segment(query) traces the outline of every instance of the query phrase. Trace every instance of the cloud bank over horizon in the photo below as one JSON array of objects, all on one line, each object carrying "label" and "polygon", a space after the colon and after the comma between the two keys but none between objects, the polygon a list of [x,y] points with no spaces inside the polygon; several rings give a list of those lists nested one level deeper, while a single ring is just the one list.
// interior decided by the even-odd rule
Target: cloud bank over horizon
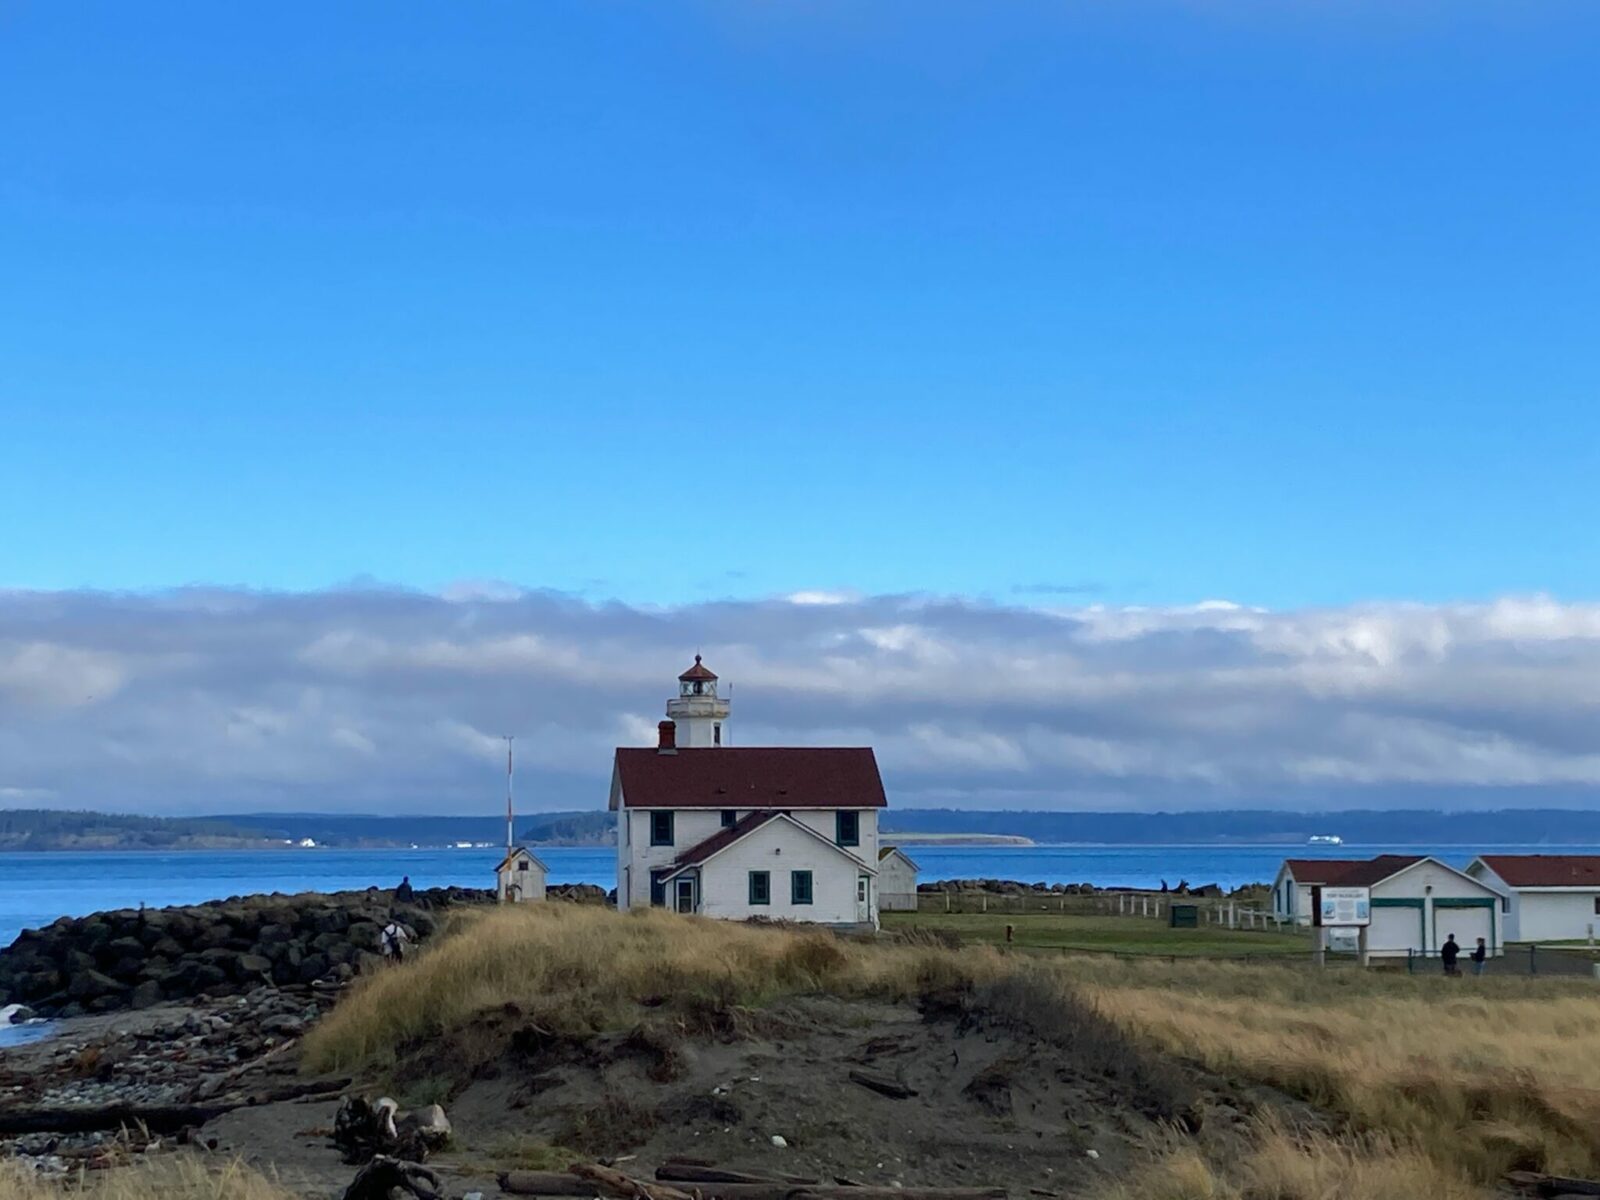
[{"label": "cloud bank over horizon", "polygon": [[503,732],[517,734],[521,810],[603,806],[613,746],[650,743],[677,674],[698,650],[732,688],[734,744],[874,745],[896,807],[1104,809],[1590,806],[1600,795],[1600,606],[1529,597],[1460,605],[1386,604],[1276,612],[1217,602],[1185,607],[1117,607],[1077,603],[1082,585],[1038,587],[1034,605],[820,591],[647,610],[495,585],[460,585],[441,595],[372,587],[285,594],[198,587],[151,594],[0,591],[0,807],[64,807],[179,814],[261,810],[390,813],[491,813],[502,800]]}]

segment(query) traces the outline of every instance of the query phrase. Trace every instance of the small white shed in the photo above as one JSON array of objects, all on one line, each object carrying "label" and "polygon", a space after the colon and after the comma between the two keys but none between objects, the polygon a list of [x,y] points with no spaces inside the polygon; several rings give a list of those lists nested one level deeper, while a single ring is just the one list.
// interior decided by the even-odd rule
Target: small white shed
[{"label": "small white shed", "polygon": [[1482,855],[1467,866],[1467,874],[1505,895],[1504,934],[1507,941],[1538,943],[1587,939],[1600,931],[1600,855]]},{"label": "small white shed", "polygon": [[902,911],[916,911],[918,907],[917,881],[918,865],[897,846],[884,846],[879,849],[878,864],[879,906],[881,910]]},{"label": "small white shed", "polygon": [[496,867],[497,885],[497,897],[500,903],[513,903],[546,900],[546,865],[524,847],[516,847]]}]

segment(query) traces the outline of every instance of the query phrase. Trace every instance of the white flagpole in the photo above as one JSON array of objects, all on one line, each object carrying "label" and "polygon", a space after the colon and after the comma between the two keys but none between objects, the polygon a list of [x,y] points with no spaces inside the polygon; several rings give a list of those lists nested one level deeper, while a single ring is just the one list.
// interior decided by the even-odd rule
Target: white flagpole
[{"label": "white flagpole", "polygon": [[503,737],[507,744],[507,769],[506,830],[506,852],[508,857],[512,852],[514,847],[513,812],[513,749],[514,735],[507,735]]}]

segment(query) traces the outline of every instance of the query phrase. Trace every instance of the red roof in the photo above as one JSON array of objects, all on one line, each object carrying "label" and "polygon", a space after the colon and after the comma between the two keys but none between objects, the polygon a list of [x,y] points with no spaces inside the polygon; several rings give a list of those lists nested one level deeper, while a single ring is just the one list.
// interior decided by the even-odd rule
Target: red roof
[{"label": "red roof", "polygon": [[679,676],[679,681],[716,681],[719,677],[702,665],[701,655],[696,654],[693,666]]},{"label": "red roof", "polygon": [[721,829],[715,834],[687,849],[674,860],[673,867],[677,869],[701,864],[710,857],[766,823],[779,818],[780,812],[772,810],[749,813],[732,825]]},{"label": "red roof", "polygon": [[1402,870],[1422,861],[1423,855],[1379,855],[1373,859],[1354,863],[1351,867],[1331,879],[1320,881],[1327,884],[1352,887],[1369,887],[1388,878]]},{"label": "red roof", "polygon": [[792,809],[817,808],[883,808],[888,804],[872,748],[705,747],[680,749],[668,754],[653,748],[617,748],[615,761],[624,805],[629,808]]},{"label": "red roof", "polygon": [[1329,859],[1289,859],[1285,861],[1297,883],[1311,885],[1331,883],[1338,875],[1360,864],[1363,860]]},{"label": "red roof", "polygon": [[1484,855],[1480,858],[1507,884],[1514,887],[1600,887],[1600,856],[1580,855]]}]

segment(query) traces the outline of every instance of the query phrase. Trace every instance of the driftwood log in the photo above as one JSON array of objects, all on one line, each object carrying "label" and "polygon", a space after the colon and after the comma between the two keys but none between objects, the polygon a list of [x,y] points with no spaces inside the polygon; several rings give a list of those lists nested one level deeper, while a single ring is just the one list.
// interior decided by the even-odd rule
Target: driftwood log
[{"label": "driftwood log", "polygon": [[916,1090],[909,1087],[892,1078],[855,1069],[848,1071],[848,1080],[892,1099],[904,1099],[914,1097],[918,1094]]},{"label": "driftwood log", "polygon": [[298,1081],[246,1095],[187,1105],[138,1105],[76,1106],[15,1109],[0,1113],[0,1137],[37,1133],[76,1133],[103,1132],[141,1124],[155,1134],[173,1134],[187,1127],[197,1127],[234,1109],[284,1101],[348,1086],[350,1080],[323,1080]]},{"label": "driftwood log", "polygon": [[571,1174],[590,1183],[601,1194],[619,1197],[623,1200],[698,1200],[694,1195],[666,1183],[648,1183],[633,1178],[620,1171],[597,1164],[575,1164],[568,1169]]},{"label": "driftwood log", "polygon": [[385,1156],[377,1156],[362,1167],[343,1194],[343,1200],[390,1200],[392,1189],[401,1189],[419,1200],[442,1200],[437,1174],[419,1164],[400,1160]]},{"label": "driftwood log", "polygon": [[686,1191],[665,1183],[640,1181],[608,1168],[585,1165],[571,1172],[513,1171],[499,1176],[500,1189],[508,1194],[556,1197],[594,1197],[597,1193],[627,1200],[693,1200],[691,1192],[706,1200],[1007,1200],[1006,1187],[939,1188],[852,1186],[809,1184],[779,1181],[750,1183],[746,1182],[682,1181],[690,1190]]},{"label": "driftwood log", "polygon": [[1569,1196],[1600,1197],[1600,1181],[1595,1181],[1523,1171],[1512,1171],[1505,1176],[1506,1180],[1512,1187],[1529,1194],[1544,1197],[1564,1197]]},{"label": "driftwood log", "polygon": [[665,1182],[696,1184],[763,1184],[814,1185],[820,1182],[817,1178],[787,1175],[783,1173],[751,1173],[678,1160],[665,1163],[655,1170],[655,1179]]}]

